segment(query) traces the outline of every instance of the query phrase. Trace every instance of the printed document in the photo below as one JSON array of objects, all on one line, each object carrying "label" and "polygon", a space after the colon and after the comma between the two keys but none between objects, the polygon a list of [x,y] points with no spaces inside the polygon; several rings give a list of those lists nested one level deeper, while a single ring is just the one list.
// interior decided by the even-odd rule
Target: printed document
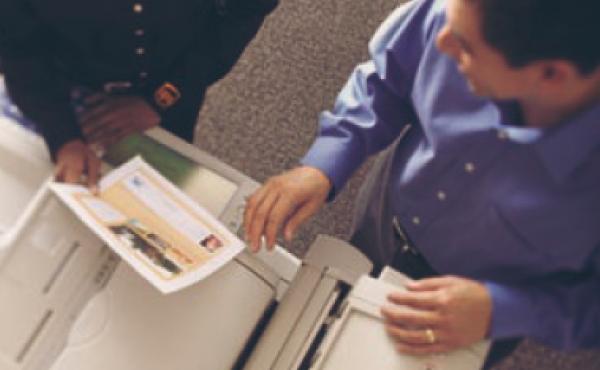
[{"label": "printed document", "polygon": [[140,157],[136,157],[109,173],[100,180],[98,194],[92,194],[88,188],[80,185],[53,183],[50,187],[68,207],[95,233],[126,262],[163,293],[173,292],[193,284],[209,275],[231,260],[244,248],[244,244],[215,218],[157,172]]}]

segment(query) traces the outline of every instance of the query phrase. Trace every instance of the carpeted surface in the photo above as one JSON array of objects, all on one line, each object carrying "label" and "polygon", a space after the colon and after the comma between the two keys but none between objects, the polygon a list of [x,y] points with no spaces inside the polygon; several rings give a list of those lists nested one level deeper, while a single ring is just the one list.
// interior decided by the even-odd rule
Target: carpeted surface
[{"label": "carpeted surface", "polygon": [[[259,181],[293,167],[309,146],[314,136],[319,112],[331,106],[337,93],[356,64],[367,57],[367,42],[377,26],[400,1],[386,0],[281,0],[281,5],[267,20],[263,28],[230,75],[210,90],[204,107],[201,112],[197,140],[199,146]],[[566,354],[557,352],[527,341],[497,369],[502,370],[600,370],[600,352],[595,351]],[[352,202],[364,173],[364,167],[353,179],[335,202],[327,207],[303,229],[294,242],[286,247],[301,256],[317,233],[326,233],[346,238],[351,224]]]}]

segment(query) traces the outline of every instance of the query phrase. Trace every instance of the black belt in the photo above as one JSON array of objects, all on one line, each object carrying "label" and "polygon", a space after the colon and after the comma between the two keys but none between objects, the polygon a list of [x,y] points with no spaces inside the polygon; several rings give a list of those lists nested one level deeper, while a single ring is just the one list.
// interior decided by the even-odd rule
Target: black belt
[{"label": "black belt", "polygon": [[394,237],[397,248],[391,263],[391,267],[401,272],[414,279],[418,279],[435,276],[439,275],[429,264],[408,236],[404,231],[397,217],[393,217],[392,222]]}]

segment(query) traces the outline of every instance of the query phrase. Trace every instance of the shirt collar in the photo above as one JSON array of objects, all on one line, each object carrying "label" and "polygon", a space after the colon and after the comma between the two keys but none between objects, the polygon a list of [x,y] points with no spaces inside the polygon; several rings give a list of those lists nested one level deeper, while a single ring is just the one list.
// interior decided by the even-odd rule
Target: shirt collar
[{"label": "shirt collar", "polygon": [[500,119],[500,123],[498,129],[504,132],[511,141],[520,144],[532,144],[537,142],[544,134],[545,130],[541,128],[531,127],[525,126],[522,117],[522,113],[519,104],[513,100],[507,100],[505,101],[496,101],[494,102],[499,111]]},{"label": "shirt collar", "polygon": [[548,130],[534,145],[536,150],[544,164],[556,181],[561,182],[568,176],[581,164],[600,146],[600,101],[569,119]]}]

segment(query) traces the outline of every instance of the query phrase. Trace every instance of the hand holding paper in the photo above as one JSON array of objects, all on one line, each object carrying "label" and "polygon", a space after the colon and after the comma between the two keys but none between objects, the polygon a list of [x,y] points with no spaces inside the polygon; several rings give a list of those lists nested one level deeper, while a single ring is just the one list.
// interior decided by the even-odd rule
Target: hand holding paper
[{"label": "hand holding paper", "polygon": [[80,219],[140,274],[164,293],[172,292],[190,285],[213,273],[239,253],[244,247],[243,243],[216,219],[148,165],[138,156],[116,169],[100,180],[98,195],[92,194],[87,188],[77,185],[53,183],[50,187]]}]

